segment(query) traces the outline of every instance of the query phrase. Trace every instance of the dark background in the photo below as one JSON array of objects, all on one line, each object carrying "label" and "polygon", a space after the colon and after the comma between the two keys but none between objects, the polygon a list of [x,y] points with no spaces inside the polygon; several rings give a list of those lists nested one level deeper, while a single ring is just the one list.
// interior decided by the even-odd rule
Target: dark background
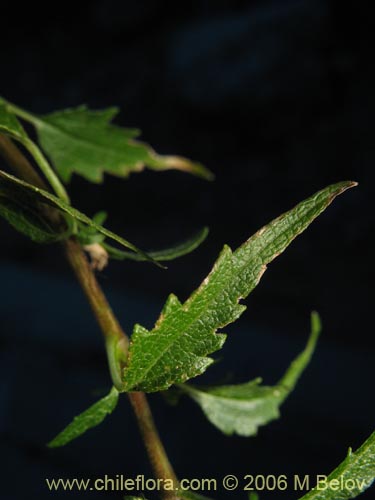
[{"label": "dark background", "polygon": [[[360,186],[339,198],[269,269],[255,293],[246,302],[248,310],[237,323],[225,329],[229,336],[221,362],[209,371],[206,380],[247,380],[261,374],[268,384],[275,383],[308,336],[310,310],[317,309],[325,329],[315,358],[294,393],[282,408],[282,419],[262,429],[257,438],[224,437],[207,423],[192,402],[183,400],[178,407],[169,409],[157,395],[150,400],[169,453],[180,477],[221,477],[226,474],[328,474],[343,458],[349,445],[355,448],[374,430],[373,376],[374,372],[373,301],[373,128],[375,80],[372,73],[373,16],[370,3],[361,2],[360,7],[336,1],[208,1],[183,3],[163,1],[96,1],[52,6],[45,12],[2,6],[1,41],[1,95],[36,114],[85,103],[96,109],[117,104],[121,109],[117,124],[143,129],[142,137],[161,153],[182,155],[201,161],[217,175],[212,183],[175,172],[134,174],[126,181],[108,177],[102,186],[94,186],[75,176],[69,188],[75,205],[90,215],[105,207],[110,215],[107,225],[144,249],[161,248],[189,236],[205,224],[212,230],[207,241],[191,255],[169,264],[167,272],[147,264],[113,263],[99,277],[128,333],[135,322],[151,327],[169,291],[185,299],[205,277],[224,242],[235,248],[264,224],[325,185],[348,178],[358,181]],[[43,444],[102,393],[109,384],[100,334],[58,246],[38,247],[0,221],[1,254],[0,331],[0,426],[4,477],[0,486],[6,499],[82,498],[85,493],[48,492],[44,477],[98,477],[118,474],[151,476],[126,398],[107,422],[62,450],[48,451]],[[298,498],[298,491],[285,493],[263,492],[260,499]],[[89,493],[89,498],[121,498],[121,494]],[[215,498],[245,498],[245,494],[219,492]],[[362,498],[372,498],[370,490]]]}]

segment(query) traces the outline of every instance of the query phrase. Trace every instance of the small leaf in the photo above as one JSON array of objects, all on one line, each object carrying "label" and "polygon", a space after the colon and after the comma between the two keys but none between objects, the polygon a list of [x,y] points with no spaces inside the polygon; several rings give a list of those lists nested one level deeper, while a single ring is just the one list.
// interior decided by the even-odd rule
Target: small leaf
[{"label": "small leaf", "polygon": [[118,112],[117,108],[110,108],[98,111],[89,110],[84,105],[73,109],[69,109],[42,116],[35,116],[28,113],[23,117],[32,122],[36,128],[41,145],[50,157],[62,179],[67,183],[73,173],[79,174],[90,181],[98,183],[102,182],[104,173],[126,177],[132,172],[139,172],[145,167],[155,170],[161,170],[178,169],[208,179],[212,179],[212,174],[202,165],[181,157],[171,156],[160,156],[147,144],[134,140],[141,133],[137,130],[121,128],[110,123]]},{"label": "small leaf", "polygon": [[253,492],[252,492],[250,493],[249,494],[249,500],[259,500],[259,495],[257,493]]},{"label": "small leaf", "polygon": [[[39,202],[53,207],[81,222],[93,228],[98,232],[114,240],[124,246],[142,255],[144,259],[155,263],[155,261],[145,253],[126,240],[112,232],[102,226],[97,224],[88,217],[59,198],[48,192],[19,179],[7,173],[0,170],[0,190],[13,190],[14,195],[14,199],[22,199],[27,196],[29,199],[34,201],[34,205]],[[160,268],[160,264],[156,263]]]},{"label": "small leaf", "polygon": [[[78,230],[77,239],[83,246],[98,243],[100,244],[104,242],[105,238],[103,234],[97,232],[94,227],[90,226],[86,226],[83,224],[78,224]],[[95,214],[92,218],[93,222],[99,225],[103,225],[107,218],[107,212],[102,211]],[[121,252],[120,250],[116,249],[116,251]]]},{"label": "small leaf", "polygon": [[0,102],[0,132],[4,133],[22,142],[23,140],[27,138],[26,134],[22,126],[19,122],[14,114],[9,112],[4,102]]},{"label": "small leaf", "polygon": [[115,387],[112,387],[110,393],[79,415],[75,417],[73,421],[47,445],[51,448],[61,447],[80,436],[88,430],[100,424],[104,420],[106,416],[112,413],[116,406],[118,401],[119,393]]},{"label": "small leaf", "polygon": [[0,215],[19,232],[30,238],[33,241],[39,243],[52,243],[64,239],[69,236],[70,231],[58,231],[51,226],[49,219],[41,212],[40,207],[27,203],[26,197],[20,198],[10,198],[5,195],[0,184]]},{"label": "small leaf", "polygon": [[353,453],[350,448],[346,458],[328,477],[325,481],[322,482],[301,498],[300,500],[344,500],[356,498],[358,496],[372,485],[375,479],[375,431],[357,451]]},{"label": "small leaf", "polygon": [[335,197],[357,183],[348,181],[329,186],[301,203],[260,230],[234,252],[226,245],[222,251],[211,272],[199,287],[183,305],[175,295],[170,296],[153,330],[149,331],[139,325],[135,325],[130,345],[128,363],[124,371],[124,387],[127,391],[138,390],[152,392],[167,389],[171,384],[181,383],[204,372],[213,361],[207,355],[220,349],[225,341],[226,336],[216,331],[236,320],[246,308],[238,302],[247,296],[256,287],[268,264],[288,247],[296,236],[303,232],[316,217],[332,202]]},{"label": "small leaf", "polygon": [[[156,261],[169,261],[190,253],[196,249],[207,237],[209,231],[207,227],[204,227],[197,233],[190,238],[172,247],[166,249],[155,251],[149,251],[146,253]],[[145,260],[143,256],[130,252],[119,250],[105,243],[104,246],[111,258],[120,260],[129,259],[137,261],[143,261]]]},{"label": "small leaf", "polygon": [[204,388],[194,387],[190,385],[179,385],[180,389],[191,397],[201,408],[210,422],[225,434],[230,435],[234,433],[243,436],[253,436],[257,434],[258,428],[280,417],[279,407],[289,395],[311,358],[320,332],[320,322],[317,314],[313,313],[311,319],[311,332],[309,340],[305,349],[293,362],[279,383],[275,387],[260,386],[261,378],[243,384]]}]

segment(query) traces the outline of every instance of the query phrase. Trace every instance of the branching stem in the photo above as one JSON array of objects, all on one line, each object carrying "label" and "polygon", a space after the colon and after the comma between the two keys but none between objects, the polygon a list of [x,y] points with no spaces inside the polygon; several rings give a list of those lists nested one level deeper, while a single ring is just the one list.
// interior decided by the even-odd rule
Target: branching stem
[{"label": "branching stem", "polygon": [[[124,350],[126,350],[130,341],[122,329],[109,304],[81,247],[75,239],[71,238],[64,242],[67,259],[71,266],[87,298],[106,341],[113,339],[117,340]],[[162,480],[162,486],[166,479],[171,480],[177,490],[178,482],[156,428],[150,408],[145,394],[141,392],[133,392],[128,394],[131,405],[134,411],[155,477]],[[46,189],[45,183],[34,169],[32,165],[8,137],[0,134],[0,154],[19,177],[28,182],[41,188]],[[178,500],[176,491],[165,490],[161,492],[163,500]]]}]

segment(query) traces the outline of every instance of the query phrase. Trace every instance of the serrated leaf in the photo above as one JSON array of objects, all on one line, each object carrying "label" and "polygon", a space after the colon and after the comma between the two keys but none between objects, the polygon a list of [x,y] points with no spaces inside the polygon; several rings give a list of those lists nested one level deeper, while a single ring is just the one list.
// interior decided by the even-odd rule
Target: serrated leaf
[{"label": "serrated leaf", "polygon": [[181,157],[159,155],[148,145],[134,139],[141,133],[135,129],[125,129],[111,124],[112,119],[117,115],[118,109],[114,107],[97,111],[89,110],[85,105],[76,108],[59,111],[43,116],[36,116],[29,114],[24,117],[32,122],[36,128],[41,145],[50,157],[62,179],[67,183],[75,172],[90,181],[98,183],[102,182],[104,173],[122,177],[126,177],[133,172],[139,172],[145,167],[155,170],[161,170],[178,169],[208,179],[214,176],[202,165]]},{"label": "serrated leaf", "polygon": [[75,439],[90,429],[100,424],[104,420],[106,416],[112,413],[116,406],[118,401],[119,393],[115,387],[112,388],[108,395],[97,402],[82,413],[74,418],[72,422],[48,444],[48,447],[53,448],[63,446]]},{"label": "serrated leaf", "polygon": [[358,496],[372,485],[375,479],[375,431],[357,451],[353,453],[350,448],[346,458],[328,477],[326,481],[321,482],[319,488],[317,486],[299,500],[344,500],[356,498]]},{"label": "serrated leaf", "polygon": [[210,422],[225,434],[230,435],[235,433],[241,436],[253,436],[257,434],[258,428],[280,417],[279,407],[289,395],[309,362],[314,351],[320,331],[320,322],[317,314],[313,313],[311,319],[311,334],[305,349],[293,362],[279,383],[272,387],[260,386],[261,378],[242,384],[216,387],[200,388],[185,384],[178,387],[187,394],[199,405]]},{"label": "serrated leaf", "polygon": [[19,179],[7,173],[0,170],[0,190],[13,190],[15,199],[27,197],[34,200],[34,204],[39,202],[53,207],[81,222],[93,228],[98,232],[114,240],[123,246],[141,254],[145,259],[155,263],[155,261],[145,253],[128,241],[96,223],[84,214],[71,206],[59,198],[48,192]]},{"label": "serrated leaf", "polygon": [[301,203],[260,230],[234,252],[226,245],[222,251],[211,272],[199,287],[183,305],[173,294],[169,297],[162,313],[153,330],[149,331],[139,325],[135,325],[130,345],[128,363],[124,371],[124,389],[128,391],[140,390],[148,392],[164,390],[173,384],[180,383],[203,373],[213,361],[208,355],[220,349],[225,341],[225,335],[216,331],[239,318],[246,307],[238,302],[247,296],[255,288],[266,269],[267,264],[284,251],[294,238],[305,230],[308,226],[332,201],[338,195],[356,184],[349,181],[329,186]]},{"label": "serrated leaf", "polygon": [[[206,239],[209,232],[208,228],[204,227],[197,233],[190,238],[172,247],[156,251],[148,251],[147,254],[155,260],[164,262],[172,260],[188,254],[195,250]],[[143,256],[137,254],[116,249],[104,242],[103,246],[109,254],[110,258],[121,260],[128,259],[137,261],[141,261],[145,260]]]}]

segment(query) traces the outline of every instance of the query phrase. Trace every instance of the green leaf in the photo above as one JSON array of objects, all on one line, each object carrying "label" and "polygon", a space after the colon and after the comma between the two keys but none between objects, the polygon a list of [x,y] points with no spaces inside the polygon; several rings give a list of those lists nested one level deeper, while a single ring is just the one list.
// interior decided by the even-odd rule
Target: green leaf
[{"label": "green leaf", "polygon": [[375,477],[375,431],[354,454],[350,448],[346,458],[328,477],[325,481],[323,481],[299,500],[344,500],[356,498],[373,484]]},{"label": "green leaf", "polygon": [[0,133],[7,135],[21,143],[31,155],[43,173],[52,188],[58,197],[69,203],[69,197],[64,187],[61,183],[55,172],[51,167],[39,148],[27,135],[15,116],[14,109],[19,109],[4,101],[0,96]]},{"label": "green leaf", "polygon": [[106,416],[112,413],[116,406],[118,401],[119,393],[115,387],[112,387],[110,393],[79,415],[75,417],[71,423],[48,444],[49,448],[61,447],[80,436],[88,430],[100,424],[104,420]]},{"label": "green leaf", "polygon": [[[196,249],[207,237],[209,230],[206,226],[190,238],[172,247],[166,249],[155,251],[148,251],[147,254],[155,260],[158,261],[169,261],[190,253]],[[141,261],[145,260],[143,256],[130,252],[119,250],[105,243],[102,245],[108,252],[110,257],[117,260],[129,259],[137,261]]]},{"label": "green leaf", "polygon": [[132,172],[139,172],[145,167],[155,170],[161,170],[178,169],[208,179],[212,179],[212,174],[202,165],[181,157],[158,155],[150,146],[134,139],[141,133],[135,129],[125,129],[111,124],[112,119],[117,115],[118,109],[114,107],[98,111],[90,110],[85,106],[65,110],[42,116],[36,116],[18,109],[17,107],[10,105],[14,112],[23,118],[33,123],[36,128],[41,145],[50,157],[62,179],[67,183],[73,173],[79,174],[90,181],[98,183],[102,182],[104,173],[126,177]]},{"label": "green leaf", "polygon": [[[98,243],[100,244],[104,242],[105,238],[103,234],[97,232],[94,227],[84,225],[79,223],[78,228],[77,240],[83,245],[88,245]],[[97,213],[92,217],[93,222],[99,225],[103,225],[107,218],[107,214],[105,211],[101,211]],[[122,252],[119,249],[114,249],[118,252]]]},{"label": "green leaf", "polygon": [[225,434],[230,435],[234,433],[243,436],[252,436],[256,435],[259,427],[280,417],[279,408],[295,386],[300,376],[309,362],[314,351],[320,331],[320,322],[317,314],[313,313],[311,317],[311,332],[309,340],[305,349],[293,362],[281,380],[274,387],[260,386],[261,378],[243,384],[204,388],[200,388],[189,385],[179,385],[180,389],[187,394],[199,405],[210,422]]},{"label": "green leaf", "polygon": [[37,205],[30,200],[25,196],[16,198],[11,196],[12,190],[6,189],[0,183],[0,216],[2,217],[18,231],[28,237],[33,241],[39,243],[52,243],[64,239],[69,236],[70,230],[59,231],[52,226],[46,214],[43,214],[43,208],[41,204]]},{"label": "green leaf", "polygon": [[301,203],[260,230],[234,252],[226,245],[222,251],[211,272],[199,287],[183,305],[175,296],[171,294],[152,332],[139,325],[135,325],[130,345],[128,363],[124,371],[124,387],[126,391],[139,390],[150,392],[164,390],[173,384],[180,383],[203,373],[213,361],[208,355],[220,349],[225,341],[226,335],[216,332],[239,317],[246,307],[238,302],[247,296],[255,288],[266,269],[267,264],[284,251],[294,238],[305,230],[308,226],[332,201],[338,195],[356,184],[349,181],[329,186]]},{"label": "green leaf", "polygon": [[253,492],[252,492],[250,493],[249,494],[249,500],[259,500],[259,495],[257,493]]},{"label": "green leaf", "polygon": [[27,139],[26,133],[14,114],[9,112],[5,104],[0,101],[0,132],[4,133],[22,142],[25,139]]},{"label": "green leaf", "polygon": [[[15,199],[27,197],[34,202],[34,205],[40,202],[53,207],[81,222],[93,228],[98,232],[114,240],[124,246],[134,251],[139,253],[147,260],[155,262],[152,258],[142,251],[126,240],[98,224],[59,198],[48,192],[19,179],[7,173],[0,170],[0,190],[13,190]],[[160,267],[160,263],[156,265]]]}]

